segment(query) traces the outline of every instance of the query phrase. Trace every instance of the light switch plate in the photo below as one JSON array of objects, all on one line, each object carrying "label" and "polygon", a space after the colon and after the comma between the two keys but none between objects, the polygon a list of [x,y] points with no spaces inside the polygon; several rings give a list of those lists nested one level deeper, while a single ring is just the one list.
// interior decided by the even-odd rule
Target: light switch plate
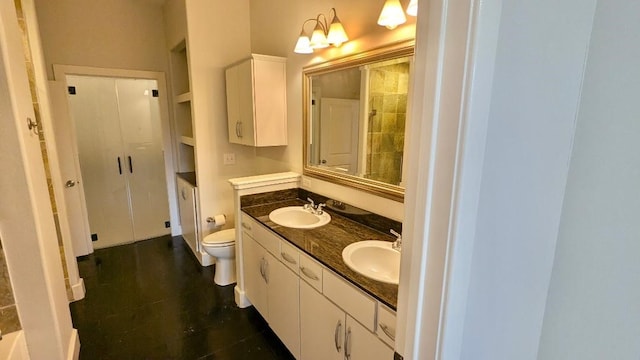
[{"label": "light switch plate", "polygon": [[223,164],[226,165],[233,165],[236,163],[235,154],[236,153],[225,153],[223,156]]}]

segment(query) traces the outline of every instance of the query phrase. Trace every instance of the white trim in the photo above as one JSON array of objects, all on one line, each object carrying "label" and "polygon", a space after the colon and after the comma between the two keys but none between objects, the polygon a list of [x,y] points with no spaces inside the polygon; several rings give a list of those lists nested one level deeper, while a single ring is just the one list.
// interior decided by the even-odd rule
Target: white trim
[{"label": "white trim", "polygon": [[79,359],[80,349],[81,343],[80,345],[80,340],[78,335],[78,331],[75,329],[73,329],[70,338],[68,352],[67,351],[68,357],[66,357],[70,360],[77,360]]},{"label": "white trim", "polygon": [[300,174],[292,172],[285,172],[283,173],[278,173],[261,175],[230,179],[228,180],[234,189],[241,190],[259,187],[263,187],[273,185],[291,183],[298,183],[300,178]]},{"label": "white trim", "polygon": [[73,284],[71,284],[71,288],[73,296],[73,301],[77,301],[82,299],[85,297],[86,291],[83,278],[79,278],[77,282]]},{"label": "white trim", "polygon": [[[171,231],[172,237],[182,233],[180,226],[179,213],[177,200],[176,177],[176,157],[177,155],[174,128],[171,124],[171,118],[169,110],[169,93],[166,81],[165,73],[161,72],[107,68],[54,64],[53,66],[55,79],[65,84],[66,88],[66,75],[97,76],[116,78],[150,79],[157,81],[158,90],[160,94],[159,99],[164,157],[166,183],[170,213]],[[73,126],[69,126],[72,132],[72,136],[75,141],[76,138],[75,131]]]},{"label": "white trim", "polygon": [[82,280],[79,276],[79,272],[73,246],[73,242],[70,227],[68,221],[67,208],[64,200],[65,180],[60,170],[60,161],[57,150],[58,149],[53,129],[53,125],[44,56],[42,49],[39,29],[36,14],[35,5],[32,0],[22,0],[23,14],[28,25],[26,27],[29,39],[29,44],[34,70],[36,92],[44,134],[48,160],[58,217],[58,221],[64,252],[64,262],[66,263],[67,275],[70,283],[76,283]]},{"label": "white trim", "polygon": [[447,0],[434,0],[419,8],[416,39],[416,54],[412,101],[411,117],[417,121],[411,122],[405,207],[404,238],[398,304],[398,329],[395,350],[407,359],[438,359],[442,357],[441,348],[445,326],[449,320],[445,315],[448,285],[447,280],[450,257],[454,243],[452,223],[456,214],[456,204],[459,188],[454,187],[460,167],[459,161],[463,150],[462,130],[466,128],[465,103],[469,85],[467,78],[474,64],[467,58],[475,19],[474,7],[476,0],[459,2]]}]

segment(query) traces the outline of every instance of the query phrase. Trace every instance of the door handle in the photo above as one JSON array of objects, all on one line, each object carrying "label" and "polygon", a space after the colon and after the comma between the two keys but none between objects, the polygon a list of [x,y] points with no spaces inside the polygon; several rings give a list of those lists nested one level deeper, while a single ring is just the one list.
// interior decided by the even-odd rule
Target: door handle
[{"label": "door handle", "polygon": [[70,188],[75,186],[77,182],[73,180],[68,180],[67,182],[66,180],[65,186],[66,188]]},{"label": "door handle", "polygon": [[351,329],[349,326],[347,329],[347,333],[345,339],[345,358],[348,360],[352,359],[351,358]]},{"label": "door handle", "polygon": [[120,175],[122,175],[122,169],[120,157],[117,157],[118,169]]},{"label": "door handle", "polygon": [[131,156],[128,156],[128,162],[130,173],[133,173],[132,164],[132,160]]},{"label": "door handle", "polygon": [[340,353],[342,347],[341,344],[340,335],[342,331],[341,328],[342,328],[342,324],[340,320],[337,321],[339,322],[337,322],[334,334],[334,339],[335,347],[337,352]]},{"label": "door handle", "polygon": [[321,164],[326,164],[327,162],[327,160],[326,159],[322,159],[321,162]]}]

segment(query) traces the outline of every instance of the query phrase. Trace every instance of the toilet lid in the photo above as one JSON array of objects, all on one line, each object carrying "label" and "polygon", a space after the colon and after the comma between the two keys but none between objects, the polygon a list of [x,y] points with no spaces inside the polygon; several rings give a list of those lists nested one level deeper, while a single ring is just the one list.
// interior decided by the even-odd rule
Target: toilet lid
[{"label": "toilet lid", "polygon": [[235,242],[235,228],[231,228],[233,229],[228,229],[219,231],[208,235],[203,239],[203,243],[209,245],[223,245]]}]

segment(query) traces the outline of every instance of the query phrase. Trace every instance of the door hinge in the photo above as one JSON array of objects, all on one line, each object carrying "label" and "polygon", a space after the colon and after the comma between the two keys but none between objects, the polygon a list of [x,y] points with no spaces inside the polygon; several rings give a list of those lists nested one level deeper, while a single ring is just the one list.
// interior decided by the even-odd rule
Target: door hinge
[{"label": "door hinge", "polygon": [[68,93],[71,95],[75,95],[76,93],[76,87],[74,86],[68,86]]},{"label": "door hinge", "polygon": [[166,221],[164,222],[165,228],[170,228],[170,221]]},{"label": "door hinge", "polygon": [[153,89],[152,92],[152,96],[154,97],[158,97],[159,95],[159,91],[157,89]]},{"label": "door hinge", "polygon": [[92,234],[91,235],[91,240],[94,241],[98,241],[98,234],[96,233]]}]

